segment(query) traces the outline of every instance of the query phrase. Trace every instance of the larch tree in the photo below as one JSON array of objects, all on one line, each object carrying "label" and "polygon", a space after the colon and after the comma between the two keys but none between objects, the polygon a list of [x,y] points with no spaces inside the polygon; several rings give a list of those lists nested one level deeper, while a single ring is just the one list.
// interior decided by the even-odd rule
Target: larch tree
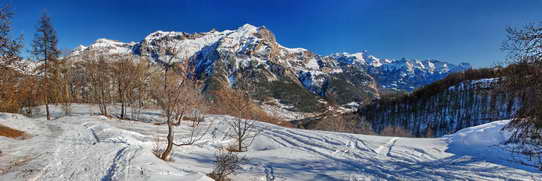
[{"label": "larch tree", "polygon": [[32,48],[31,52],[37,61],[43,62],[43,64],[40,68],[40,73],[42,76],[42,81],[41,86],[43,90],[43,94],[44,103],[46,108],[47,120],[51,120],[51,116],[49,108],[49,104],[51,99],[51,91],[50,80],[52,72],[53,67],[52,66],[58,59],[60,52],[57,46],[58,41],[55,29],[54,29],[49,16],[45,12],[41,17],[38,23],[38,27],[33,41]]},{"label": "larch tree", "polygon": [[13,40],[10,36],[11,29],[11,19],[13,15],[12,10],[11,12],[10,6],[6,5],[6,6],[0,8],[0,68],[4,69],[20,60],[19,54],[22,47],[22,42],[21,44],[22,37]]},{"label": "larch tree", "polygon": [[10,37],[11,27],[11,19],[13,15],[9,5],[6,5],[0,8],[0,76],[0,99],[0,112],[17,112],[20,108],[19,102],[16,98],[21,95],[17,95],[17,79],[19,78],[18,73],[14,68],[16,68],[16,64],[22,59],[19,56],[20,49],[22,48],[21,38],[17,39],[13,39]]}]

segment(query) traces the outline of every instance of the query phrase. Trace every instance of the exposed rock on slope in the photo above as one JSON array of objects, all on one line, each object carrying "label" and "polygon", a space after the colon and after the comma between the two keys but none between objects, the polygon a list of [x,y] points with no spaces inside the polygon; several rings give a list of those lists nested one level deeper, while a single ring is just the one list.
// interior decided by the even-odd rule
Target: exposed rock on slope
[{"label": "exposed rock on slope", "polygon": [[[339,104],[346,104],[352,102],[365,102],[379,96],[379,87],[409,90],[439,78],[450,72],[462,70],[468,66],[454,66],[446,63],[434,61],[424,61],[420,65],[407,61],[396,61],[367,56],[363,53],[353,54],[337,54],[330,56],[321,56],[302,48],[288,48],[279,44],[271,31],[264,27],[257,27],[247,24],[235,30],[212,31],[200,33],[169,32],[159,31],[152,33],[139,42],[124,43],[105,39],[100,39],[88,47],[82,46],[75,49],[72,55],[76,56],[86,51],[95,51],[105,54],[131,54],[150,57],[153,62],[160,64],[169,56],[175,56],[176,61],[192,61],[196,67],[199,77],[205,81],[207,90],[218,89],[224,87],[253,87],[255,97],[262,100],[267,99],[278,99],[281,103],[294,106],[294,111],[317,112],[324,108],[324,99],[333,99]],[[163,48],[173,48],[177,50],[175,55],[162,55]],[[404,72],[409,73],[403,77]]]},{"label": "exposed rock on slope", "polygon": [[463,71],[471,68],[470,64],[466,63],[463,63],[456,65],[436,60],[412,60],[404,59],[397,60],[381,59],[367,54],[367,52],[362,52],[353,54],[343,53],[339,53],[329,56],[344,64],[350,64],[358,66],[367,70],[370,75],[376,79],[381,88],[411,91],[414,89],[441,79],[445,77],[450,73]]}]

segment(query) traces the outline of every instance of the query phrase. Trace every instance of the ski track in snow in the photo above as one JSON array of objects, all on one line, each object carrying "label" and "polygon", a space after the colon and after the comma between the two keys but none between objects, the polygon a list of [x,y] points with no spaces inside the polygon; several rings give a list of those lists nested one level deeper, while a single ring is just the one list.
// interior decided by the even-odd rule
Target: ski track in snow
[{"label": "ski track in snow", "polygon": [[[127,166],[127,160],[122,159],[130,159],[128,152],[133,152],[131,147],[118,144],[106,142],[101,142],[98,136],[93,129],[87,129],[82,125],[77,125],[63,124],[63,133],[55,142],[56,150],[51,159],[51,165],[47,166],[42,175],[34,180],[74,180],[82,175],[88,176],[89,179],[103,175],[102,180],[116,180],[124,174],[116,172],[120,171],[125,171],[123,167]],[[105,146],[105,144],[116,144],[113,147]],[[53,124],[61,120],[55,120],[48,124]],[[102,171],[107,169],[106,173]]]},{"label": "ski track in snow", "polygon": [[[459,154],[448,152],[450,138],[407,138],[359,135],[285,128],[259,122],[258,127],[263,130],[249,151],[240,154],[250,160],[231,179],[245,181],[260,180],[408,180],[535,180],[542,177],[541,172],[505,162],[497,162],[493,159],[486,159],[477,155]],[[228,145],[233,141],[226,138],[228,116],[210,115],[206,124],[213,124],[211,132],[200,144],[184,147],[176,147],[172,162],[163,162],[151,154],[153,134],[164,136],[167,132],[167,126],[158,126],[151,123],[132,122],[82,114],[75,116],[62,117],[49,121],[39,118],[19,120],[33,125],[34,135],[32,139],[24,140],[25,144],[9,143],[10,147],[4,147],[0,143],[0,149],[14,152],[21,150],[15,156],[24,158],[30,154],[32,159],[27,163],[10,169],[7,174],[0,175],[0,180],[98,180],[102,181],[123,180],[189,180],[207,181],[205,174],[212,171],[215,151],[217,147]],[[176,128],[177,139],[188,133],[184,129]],[[501,153],[494,150],[480,151],[482,156],[488,151],[492,154]],[[0,124],[9,124],[4,122],[0,112]],[[0,156],[0,162],[7,157]]]},{"label": "ski track in snow", "polygon": [[[27,174],[18,174],[25,180],[95,180],[98,178],[103,181],[114,180],[127,180],[129,173],[130,160],[133,159],[140,147],[128,145],[124,143],[117,143],[113,141],[100,141],[100,135],[93,129],[85,127],[96,118],[89,117],[88,120],[75,121],[71,116],[50,121],[39,119],[35,121],[38,125],[42,124],[45,129],[43,134],[47,133],[47,139],[36,143],[35,147],[43,152],[40,157],[34,159],[28,164],[32,167],[36,167],[40,171]],[[34,165],[43,165],[41,168]],[[29,169],[22,167],[23,171]]]}]

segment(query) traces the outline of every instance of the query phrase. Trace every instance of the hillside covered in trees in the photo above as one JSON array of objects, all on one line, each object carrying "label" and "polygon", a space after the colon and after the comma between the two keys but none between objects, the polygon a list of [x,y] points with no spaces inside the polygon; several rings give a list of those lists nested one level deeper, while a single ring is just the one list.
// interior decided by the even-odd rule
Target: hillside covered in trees
[{"label": "hillside covered in trees", "polygon": [[360,122],[369,122],[374,130],[379,133],[386,127],[402,128],[407,130],[411,135],[419,137],[430,136],[440,136],[453,133],[461,129],[486,123],[493,121],[512,118],[514,112],[518,109],[519,103],[515,96],[507,93],[501,89],[499,84],[501,80],[500,76],[501,68],[485,68],[483,69],[471,69],[464,72],[454,73],[443,79],[418,89],[411,93],[407,94],[392,94],[382,96],[382,99],[376,100],[359,110]]}]

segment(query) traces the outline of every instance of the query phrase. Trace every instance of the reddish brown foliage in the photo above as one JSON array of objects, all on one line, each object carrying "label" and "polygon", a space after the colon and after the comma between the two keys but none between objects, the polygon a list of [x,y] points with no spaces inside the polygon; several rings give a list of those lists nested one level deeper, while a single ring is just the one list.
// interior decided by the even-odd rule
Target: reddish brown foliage
[{"label": "reddish brown foliage", "polygon": [[[263,110],[255,103],[253,103],[250,99],[246,98],[241,98],[242,95],[239,95],[239,91],[235,91],[229,88],[222,88],[217,91],[213,91],[211,94],[216,98],[214,104],[221,106],[209,106],[213,108],[209,112],[215,114],[224,114],[233,116],[245,119],[250,119],[273,124],[285,127],[293,128],[295,126],[289,122],[280,119],[269,115]],[[242,105],[246,105],[242,107],[247,107],[247,109],[242,111],[236,110]],[[243,114],[239,114],[239,112],[243,112]]]},{"label": "reddish brown foliage", "polygon": [[2,136],[12,138],[22,138],[26,137],[26,134],[22,131],[17,130],[0,124],[0,136]]}]

